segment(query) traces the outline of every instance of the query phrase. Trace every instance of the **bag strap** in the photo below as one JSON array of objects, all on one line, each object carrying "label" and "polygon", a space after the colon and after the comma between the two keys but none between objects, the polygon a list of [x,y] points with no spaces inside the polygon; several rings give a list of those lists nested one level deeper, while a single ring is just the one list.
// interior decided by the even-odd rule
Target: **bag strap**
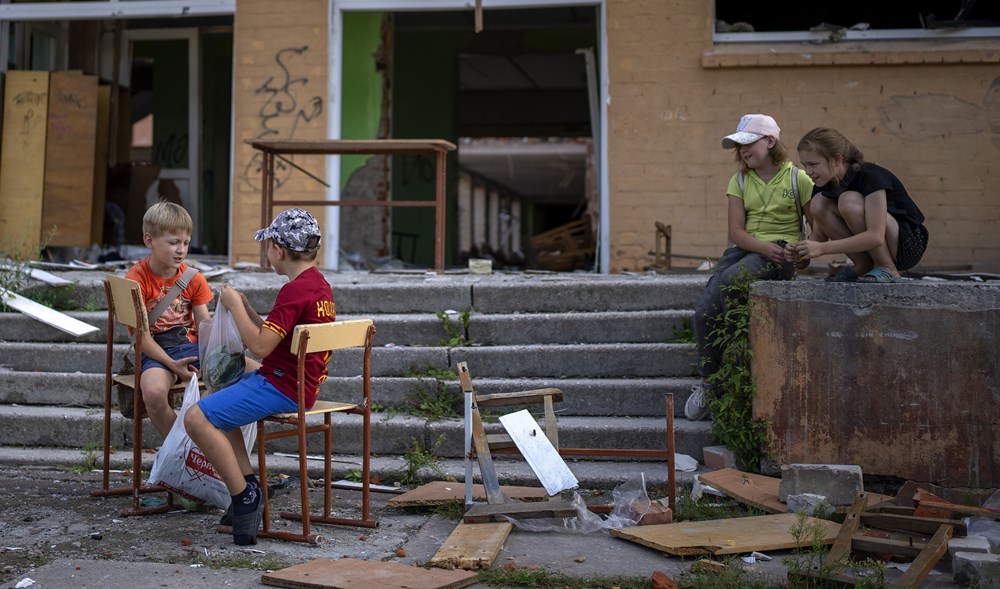
[{"label": "bag strap", "polygon": [[800,239],[805,238],[805,224],[803,218],[803,208],[798,187],[797,177],[799,169],[793,165],[791,171],[792,173],[791,180],[797,212],[800,237]]},{"label": "bag strap", "polygon": [[198,271],[196,268],[189,266],[173,285],[171,288],[154,309],[148,313],[148,322],[150,326],[156,321],[165,310],[176,298]]}]

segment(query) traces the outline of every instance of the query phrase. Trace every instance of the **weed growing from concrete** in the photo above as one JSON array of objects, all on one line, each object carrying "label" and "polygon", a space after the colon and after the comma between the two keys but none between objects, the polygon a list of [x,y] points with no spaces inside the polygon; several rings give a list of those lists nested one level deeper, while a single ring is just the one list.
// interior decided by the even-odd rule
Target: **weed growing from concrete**
[{"label": "weed growing from concrete", "polygon": [[741,561],[734,557],[728,557],[721,561],[724,565],[723,570],[707,570],[700,568],[693,568],[690,574],[686,573],[675,579],[679,589],[769,589],[774,586],[765,578],[754,574],[740,566]]},{"label": "weed growing from concrete", "polygon": [[693,328],[692,320],[686,317],[682,319],[681,324],[675,324],[672,328],[672,332],[674,336],[674,341],[678,343],[695,343],[695,338]]},{"label": "weed growing from concrete", "polygon": [[435,420],[461,417],[460,409],[462,405],[462,398],[450,393],[444,383],[438,383],[433,390],[429,390],[421,383],[417,388],[417,398],[414,403],[415,407],[411,411],[413,415]]},{"label": "weed growing from concrete", "polygon": [[456,318],[453,311],[452,313],[440,311],[435,314],[441,322],[446,334],[445,338],[441,340],[440,345],[446,346],[450,348],[455,347],[459,347],[473,343],[468,337],[468,329],[470,318],[470,310],[461,310]]},{"label": "weed growing from concrete", "polygon": [[766,438],[766,421],[753,419],[752,405],[756,394],[756,386],[751,373],[751,351],[749,336],[753,305],[748,295],[753,278],[745,269],[730,287],[726,288],[727,309],[719,318],[717,326],[709,335],[711,344],[723,350],[723,359],[717,371],[708,378],[708,383],[717,393],[706,397],[712,416],[712,429],[718,441],[733,450],[739,464],[751,472],[759,472],[760,461],[765,458]]},{"label": "weed growing from concrete", "polygon": [[441,434],[429,450],[421,439],[411,438],[413,443],[405,451],[403,457],[406,463],[406,467],[401,476],[400,483],[406,485],[418,485],[424,482],[420,471],[427,468],[434,472],[438,480],[454,480],[448,476],[440,465],[436,453],[445,440],[445,435]]}]

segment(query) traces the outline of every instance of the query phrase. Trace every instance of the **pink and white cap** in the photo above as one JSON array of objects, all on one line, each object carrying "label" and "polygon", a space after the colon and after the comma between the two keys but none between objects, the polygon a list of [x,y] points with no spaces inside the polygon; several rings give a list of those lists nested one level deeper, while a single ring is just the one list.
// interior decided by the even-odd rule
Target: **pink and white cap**
[{"label": "pink and white cap", "polygon": [[750,144],[766,136],[772,136],[776,139],[779,139],[780,129],[775,121],[772,117],[761,114],[747,114],[742,116],[737,127],[736,132],[725,137],[722,141],[722,146],[727,149],[742,145]]}]

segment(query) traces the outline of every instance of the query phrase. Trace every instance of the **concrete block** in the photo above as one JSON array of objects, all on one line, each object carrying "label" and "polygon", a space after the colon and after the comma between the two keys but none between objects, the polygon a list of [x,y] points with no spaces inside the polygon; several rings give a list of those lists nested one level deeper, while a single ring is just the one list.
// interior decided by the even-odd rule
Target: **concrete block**
[{"label": "concrete block", "polygon": [[834,509],[830,504],[825,496],[809,493],[788,495],[786,502],[790,513],[804,513],[808,515],[816,515],[817,511],[822,514],[832,513]]},{"label": "concrete block", "polygon": [[859,465],[810,464],[791,464],[782,466],[782,480],[779,486],[779,500],[786,502],[789,495],[808,493],[825,496],[831,505],[850,505],[857,493],[863,490],[862,470]]},{"label": "concrete block", "polygon": [[711,446],[703,448],[703,454],[705,466],[712,470],[718,470],[735,467],[736,462],[734,452],[725,446]]},{"label": "concrete block", "polygon": [[954,559],[956,553],[961,552],[990,554],[992,552],[990,544],[988,540],[985,536],[977,535],[971,535],[964,537],[954,537],[949,540],[948,545],[949,556]]},{"label": "concrete block", "polygon": [[966,586],[973,585],[981,589],[1000,589],[1000,555],[971,552],[958,552],[953,555],[952,565],[953,577],[956,582]]}]

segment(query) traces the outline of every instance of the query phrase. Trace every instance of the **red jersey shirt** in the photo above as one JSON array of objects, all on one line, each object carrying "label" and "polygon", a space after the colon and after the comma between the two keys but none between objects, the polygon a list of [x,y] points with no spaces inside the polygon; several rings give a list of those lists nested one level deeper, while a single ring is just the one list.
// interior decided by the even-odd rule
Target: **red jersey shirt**
[{"label": "red jersey shirt", "polygon": [[[264,358],[260,373],[281,392],[297,402],[298,398],[296,384],[297,358],[291,346],[293,328],[298,325],[335,322],[335,306],[331,287],[316,267],[311,267],[281,288],[263,326],[277,333],[282,339],[276,348]],[[307,408],[311,408],[316,400],[320,384],[327,378],[330,352],[309,354],[306,359],[305,374],[305,403]]]}]

